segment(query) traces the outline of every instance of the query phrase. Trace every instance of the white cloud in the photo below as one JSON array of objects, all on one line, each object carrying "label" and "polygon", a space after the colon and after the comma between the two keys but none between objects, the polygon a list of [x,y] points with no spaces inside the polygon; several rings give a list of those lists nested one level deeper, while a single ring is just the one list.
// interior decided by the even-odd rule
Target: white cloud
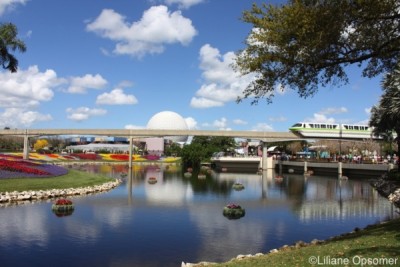
[{"label": "white cloud", "polygon": [[282,122],[287,121],[287,118],[283,116],[280,116],[276,117],[269,117],[268,120],[274,122]]},{"label": "white cloud", "polygon": [[187,9],[194,5],[199,4],[205,1],[203,0],[165,0],[165,3],[168,5],[177,4],[179,8],[186,9]]},{"label": "white cloud", "polygon": [[314,113],[313,116],[313,118],[308,118],[304,121],[318,123],[329,123],[331,124],[336,123],[334,118],[329,118],[324,114],[318,113]]},{"label": "white cloud", "polygon": [[223,106],[225,102],[235,101],[237,97],[242,95],[243,91],[255,76],[251,75],[241,76],[241,74],[236,72],[232,67],[235,59],[235,54],[231,52],[221,55],[218,49],[211,47],[208,43],[200,49],[200,68],[203,72],[204,83],[196,93],[196,96],[192,98],[190,105],[195,108],[206,108],[219,106]]},{"label": "white cloud", "polygon": [[88,89],[102,89],[107,83],[107,82],[102,76],[98,74],[94,75],[91,74],[87,74],[81,77],[73,77],[69,78],[70,85],[68,89],[66,90],[70,93],[86,93]]},{"label": "white cloud", "polygon": [[223,106],[224,104],[223,102],[219,101],[211,100],[206,98],[200,97],[201,98],[193,97],[191,100],[190,105],[191,107],[200,108],[206,108]]},{"label": "white cloud", "polygon": [[24,5],[28,0],[1,0],[0,3],[0,16],[6,12],[8,10],[12,10],[18,4],[20,4]]},{"label": "white cloud", "polygon": [[170,12],[166,6],[161,5],[159,6],[154,6],[145,11],[142,17],[139,21],[131,23],[126,21],[125,17],[111,9],[104,9],[98,17],[92,22],[87,25],[86,30],[96,33],[102,37],[117,42],[113,53],[123,55],[125,54],[137,57],[141,57],[147,54],[157,54],[163,52],[166,44],[170,44],[179,43],[183,45],[189,44],[197,33],[196,29],[192,26],[192,22],[190,19],[183,17],[180,11]]},{"label": "white cloud", "polygon": [[3,113],[0,113],[0,128],[8,127],[13,128],[17,128],[21,126],[24,127],[30,127],[33,123],[43,121],[48,121],[52,120],[52,116],[49,114],[42,114],[36,111],[30,111],[23,108],[6,108]]},{"label": "white cloud", "polygon": [[87,107],[80,107],[75,109],[71,108],[67,108],[66,111],[68,115],[67,114],[67,118],[76,121],[83,121],[88,119],[93,116],[99,116],[104,115],[108,112],[106,110],[102,109],[91,109]]},{"label": "white cloud", "polygon": [[273,127],[271,125],[264,123],[259,123],[251,129],[254,131],[273,131]]},{"label": "white cloud", "polygon": [[347,108],[343,107],[335,108],[336,107],[331,108],[333,107],[329,108],[326,108],[322,110],[319,112],[317,113],[326,115],[335,114],[346,113],[348,112]]},{"label": "white cloud", "polygon": [[194,118],[190,117],[186,117],[188,118],[184,118],[185,121],[187,125],[190,130],[197,129],[197,122]]},{"label": "white cloud", "polygon": [[96,104],[114,105],[118,105],[135,104],[138,102],[135,96],[133,95],[129,95],[125,94],[123,90],[118,88],[117,88],[108,93],[104,93],[98,96],[96,102]]},{"label": "white cloud", "polygon": [[304,120],[308,122],[321,123],[328,123],[332,124],[337,123],[335,119],[336,118],[326,116],[328,115],[335,114],[347,113],[348,112],[347,108],[343,107],[335,108],[337,107],[328,107],[316,113],[314,113],[312,118],[307,118]]},{"label": "white cloud", "polygon": [[365,108],[364,111],[369,117],[371,114],[371,109],[373,108]]},{"label": "white cloud", "polygon": [[53,70],[47,70],[44,72],[40,72],[37,66],[32,66],[25,70],[20,70],[16,73],[4,72],[0,72],[0,107],[6,107],[37,106],[40,101],[48,101],[53,98],[54,94],[52,89],[59,85],[59,81],[56,74]]},{"label": "white cloud", "polygon": [[249,122],[240,119],[236,119],[232,121],[234,122],[233,123],[237,125],[245,125]]},{"label": "white cloud", "polygon": [[289,88],[287,87],[282,86],[282,84],[278,84],[277,86],[276,84],[275,91],[276,92],[280,95],[285,95],[289,90]]},{"label": "white cloud", "polygon": [[216,120],[214,121],[212,125],[214,127],[219,129],[217,130],[228,130],[228,131],[232,130],[232,129],[228,127],[228,123],[226,118],[224,117],[220,118],[222,119]]},{"label": "white cloud", "polygon": [[9,127],[29,127],[34,123],[40,121],[45,121],[53,119],[50,114],[42,114],[36,111],[42,102],[47,102],[53,99],[54,94],[53,89],[60,85],[61,81],[53,70],[47,70],[43,72],[40,72],[37,66],[30,66],[27,70],[19,69],[19,71],[15,73],[5,72],[0,72],[0,108],[4,108],[3,112],[0,115],[0,126]]}]

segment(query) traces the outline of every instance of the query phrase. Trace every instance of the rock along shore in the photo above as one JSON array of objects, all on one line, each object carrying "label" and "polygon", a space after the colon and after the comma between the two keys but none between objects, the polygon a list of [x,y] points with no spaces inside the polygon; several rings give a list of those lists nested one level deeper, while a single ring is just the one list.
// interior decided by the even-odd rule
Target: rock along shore
[{"label": "rock along shore", "polygon": [[0,192],[0,207],[9,204],[21,204],[25,202],[53,199],[55,198],[72,196],[87,195],[108,191],[118,186],[122,181],[121,179],[116,179],[115,181],[111,181],[100,185],[77,188],[59,189],[43,190],[31,191],[33,190],[18,192],[19,191],[7,192]]}]

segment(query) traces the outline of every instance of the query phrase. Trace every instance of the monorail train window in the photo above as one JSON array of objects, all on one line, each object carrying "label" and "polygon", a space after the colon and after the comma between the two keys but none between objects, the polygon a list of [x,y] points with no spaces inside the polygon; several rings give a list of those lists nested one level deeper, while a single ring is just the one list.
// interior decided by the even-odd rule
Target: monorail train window
[{"label": "monorail train window", "polygon": [[327,125],[323,124],[322,123],[321,128],[325,128],[324,129],[327,127],[325,126]]},{"label": "monorail train window", "polygon": [[348,129],[348,125],[343,125],[345,129]]},{"label": "monorail train window", "polygon": [[314,128],[314,124],[309,124],[311,128]]},{"label": "monorail train window", "polygon": [[354,126],[354,130],[359,130],[359,126]]},{"label": "monorail train window", "polygon": [[292,126],[293,127],[302,127],[304,126],[300,123],[297,123]]}]

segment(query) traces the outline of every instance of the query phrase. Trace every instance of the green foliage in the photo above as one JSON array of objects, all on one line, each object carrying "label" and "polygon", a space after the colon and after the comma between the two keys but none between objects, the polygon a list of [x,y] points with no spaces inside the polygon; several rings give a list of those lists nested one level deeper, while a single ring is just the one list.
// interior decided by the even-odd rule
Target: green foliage
[{"label": "green foliage", "polygon": [[190,166],[194,168],[199,168],[200,166],[201,161],[206,158],[207,153],[206,148],[199,144],[193,143],[192,144],[184,146],[182,150],[182,159],[185,166]]},{"label": "green foliage", "polygon": [[202,145],[203,149],[207,149],[208,154],[207,152],[209,158],[214,152],[225,151],[223,152],[229,151],[235,148],[236,145],[234,139],[230,137],[216,136],[208,137],[210,136],[195,136],[192,141],[192,144],[197,144]]},{"label": "green foliage", "polygon": [[0,149],[3,151],[18,151],[23,149],[23,138],[21,137],[13,137],[3,136],[1,137],[0,138]]},{"label": "green foliage", "polygon": [[301,97],[313,96],[318,90],[319,86],[336,85],[349,82],[344,67],[355,63],[361,66],[364,62],[363,77],[373,77],[381,73],[392,70],[399,59],[400,49],[400,28],[398,27],[400,15],[397,11],[400,5],[398,0],[366,0],[362,1],[350,0],[290,0],[288,4],[280,6],[263,4],[259,7],[255,3],[251,9],[243,13],[242,20],[253,25],[253,30],[248,36],[246,48],[238,53],[235,67],[244,74],[253,74],[257,77],[244,92],[243,98],[254,97],[253,103],[264,97],[271,103],[275,87],[295,89]]},{"label": "green foliage", "polygon": [[[382,82],[383,93],[380,100],[378,104],[374,106],[371,110],[371,115],[369,125],[373,127],[374,134],[383,136],[389,143],[393,142],[393,132],[397,133],[397,143],[398,149],[400,146],[400,61],[392,72],[387,74],[384,78]],[[400,171],[400,162],[398,168]]]},{"label": "green foliage", "polygon": [[192,141],[190,145],[186,145],[183,147],[181,156],[185,165],[194,167],[195,168],[199,167],[201,162],[209,160],[213,153],[221,151],[227,151],[235,149],[235,142],[233,138],[227,137],[217,137],[199,136],[195,136]]},{"label": "green foliage", "polygon": [[173,143],[166,147],[164,152],[166,156],[173,156],[180,157],[182,154],[182,149],[179,144]]},{"label": "green foliage", "polygon": [[16,72],[18,67],[18,61],[14,55],[9,52],[17,50],[21,52],[25,52],[26,48],[25,43],[21,40],[17,38],[18,31],[16,26],[10,23],[6,23],[4,24],[0,24],[0,64],[2,64],[3,68],[8,70],[11,72]]}]

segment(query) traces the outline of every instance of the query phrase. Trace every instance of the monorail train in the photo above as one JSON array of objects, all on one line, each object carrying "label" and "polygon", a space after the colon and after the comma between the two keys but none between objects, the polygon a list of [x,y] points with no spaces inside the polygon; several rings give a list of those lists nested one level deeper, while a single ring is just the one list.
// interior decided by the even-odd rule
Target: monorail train
[{"label": "monorail train", "polygon": [[321,138],[344,139],[371,139],[369,138],[378,139],[382,138],[375,136],[372,135],[372,127],[367,125],[353,124],[339,124],[321,123],[305,122],[301,122],[293,125],[289,130],[303,137],[310,138]]}]

